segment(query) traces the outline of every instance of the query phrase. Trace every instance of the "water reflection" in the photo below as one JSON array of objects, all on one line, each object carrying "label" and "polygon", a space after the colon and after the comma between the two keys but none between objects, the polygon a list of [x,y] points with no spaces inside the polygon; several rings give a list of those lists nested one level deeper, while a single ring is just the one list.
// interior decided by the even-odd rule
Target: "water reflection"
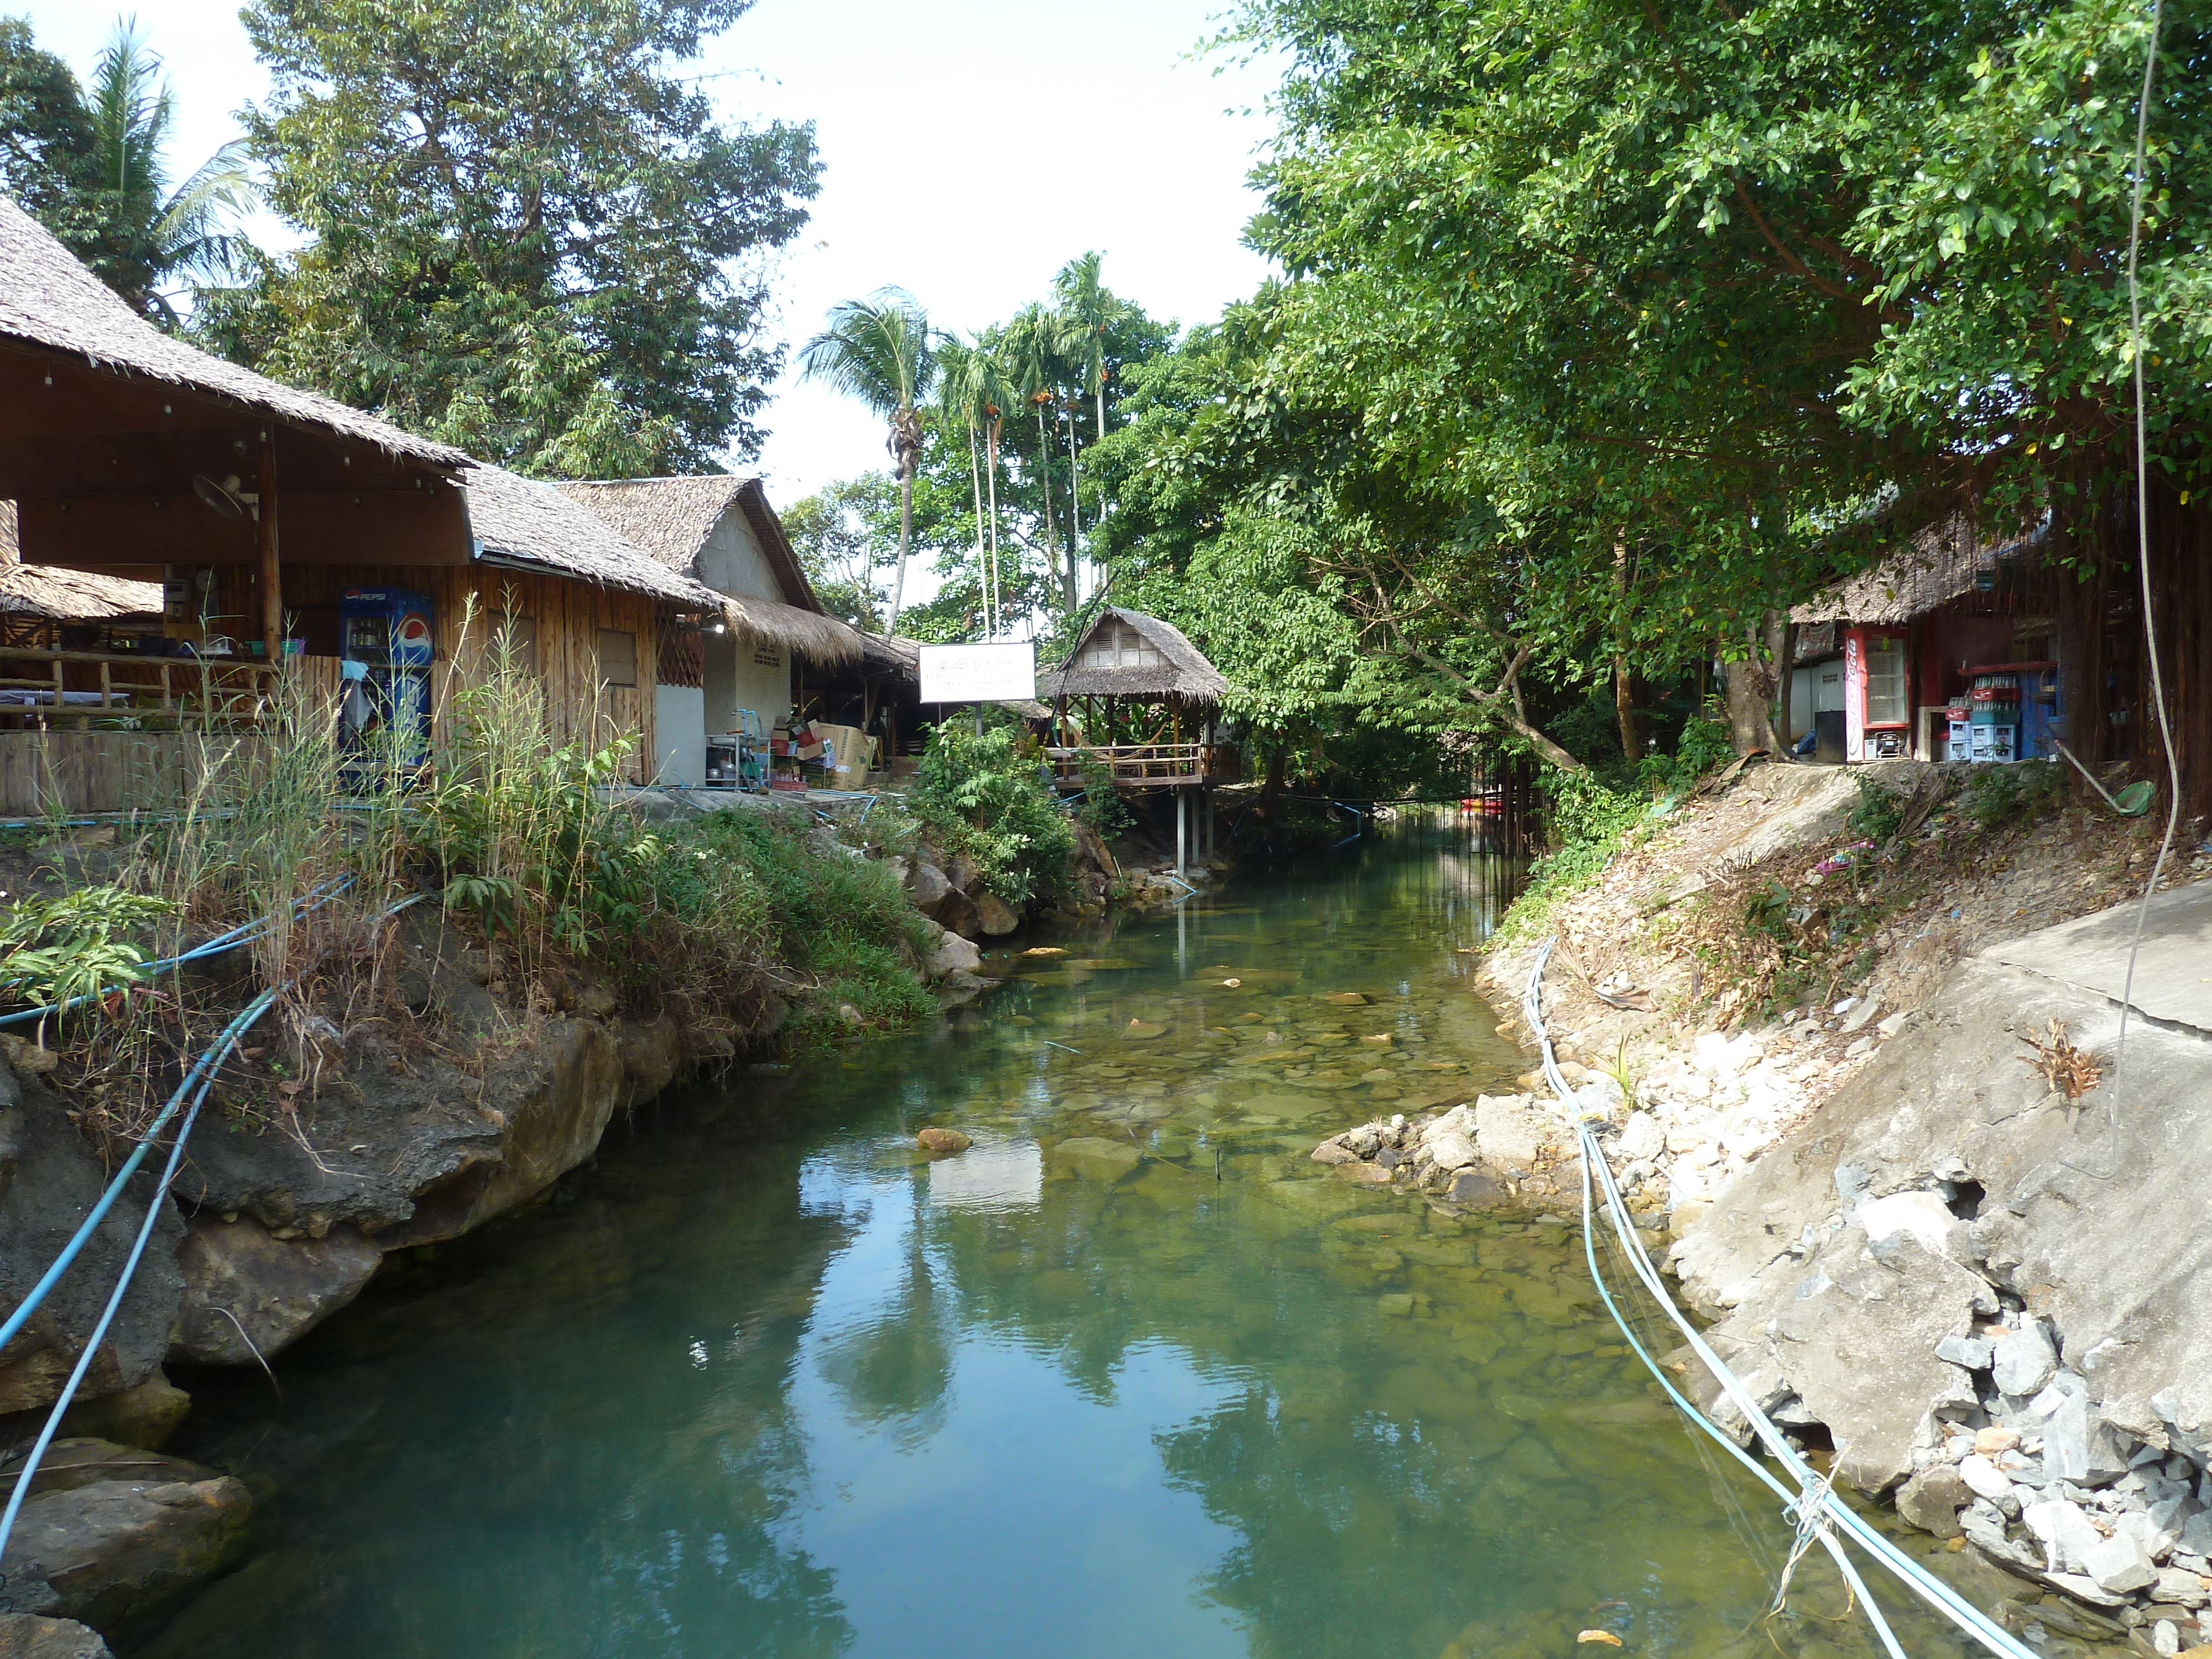
[{"label": "water reflection", "polygon": [[[1682,1435],[1614,1340],[1562,1234],[1523,1220],[1453,1217],[1352,1189],[1304,1156],[1317,1136],[1369,1114],[1462,1095],[1519,1068],[1471,990],[1471,947],[1496,917],[1500,872],[1449,821],[1371,836],[1253,896],[1065,942],[1064,957],[1006,959],[1020,978],[969,1026],[819,1059],[787,1078],[746,1077],[641,1121],[544,1211],[392,1278],[285,1361],[282,1407],[252,1378],[204,1378],[185,1449],[274,1482],[252,1564],[207,1595],[149,1650],[167,1659],[295,1650],[323,1656],[1115,1656],[1563,1655],[1593,1626],[1656,1655],[1863,1650],[1815,1585],[1800,1618],[1761,1623],[1778,1525]],[[910,1139],[924,1121],[958,1123],[976,1146],[932,1164]]]}]

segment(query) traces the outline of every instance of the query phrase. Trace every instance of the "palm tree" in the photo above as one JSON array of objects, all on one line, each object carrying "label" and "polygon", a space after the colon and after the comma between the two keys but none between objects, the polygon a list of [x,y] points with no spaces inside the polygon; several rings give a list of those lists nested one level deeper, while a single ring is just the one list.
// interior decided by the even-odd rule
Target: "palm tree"
[{"label": "palm tree", "polygon": [[[1058,537],[1053,521],[1053,489],[1050,479],[1051,435],[1048,430],[1046,408],[1057,404],[1070,377],[1069,348],[1074,342],[1067,321],[1060,313],[1033,303],[1019,312],[1006,330],[1012,372],[1022,397],[1032,405],[1036,419],[1045,536],[1055,564],[1059,563]],[[1065,612],[1075,610],[1075,556],[1072,550],[1059,576]]]},{"label": "palm tree", "polygon": [[[940,348],[941,416],[947,428],[957,424],[965,428],[969,441],[977,526],[979,574],[986,629],[994,637],[1004,623],[1000,592],[996,484],[998,447],[1005,415],[1017,398],[999,356],[988,340],[962,341],[956,336],[946,336]],[[988,475],[988,513],[986,516],[984,476]],[[978,459],[980,447],[988,456],[988,468]]]},{"label": "palm tree", "polygon": [[886,635],[895,634],[901,612],[912,529],[913,477],[923,448],[923,428],[917,406],[927,395],[936,373],[936,338],[920,305],[902,289],[884,288],[868,299],[842,301],[829,313],[824,330],[807,341],[801,352],[801,375],[860,399],[890,424],[887,444],[901,487],[901,541]]},{"label": "palm tree", "polygon": [[1121,315],[1121,304],[1105,289],[1101,279],[1103,253],[1093,250],[1067,263],[1054,279],[1054,290],[1060,311],[1068,320],[1085,384],[1095,399],[1096,437],[1102,440],[1106,434],[1103,387],[1108,371],[1105,343],[1108,329]]},{"label": "palm tree", "polygon": [[173,92],[161,74],[161,59],[144,46],[135,19],[122,19],[96,62],[85,96],[89,120],[89,152],[76,158],[80,194],[97,229],[79,252],[101,277],[135,308],[173,330],[180,322],[167,286],[180,277],[230,279],[245,247],[241,238],[222,228],[227,216],[248,213],[259,201],[241,139],[224,145],[173,190],[170,189],[164,157],[175,114]]}]

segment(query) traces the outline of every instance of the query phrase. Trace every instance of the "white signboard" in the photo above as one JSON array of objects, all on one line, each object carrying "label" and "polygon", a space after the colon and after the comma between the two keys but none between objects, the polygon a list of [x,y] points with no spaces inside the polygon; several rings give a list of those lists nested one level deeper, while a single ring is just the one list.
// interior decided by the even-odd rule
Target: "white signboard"
[{"label": "white signboard", "polygon": [[923,645],[920,648],[921,702],[926,703],[955,703],[1034,699],[1036,695],[1035,643],[1031,642],[941,646]]}]

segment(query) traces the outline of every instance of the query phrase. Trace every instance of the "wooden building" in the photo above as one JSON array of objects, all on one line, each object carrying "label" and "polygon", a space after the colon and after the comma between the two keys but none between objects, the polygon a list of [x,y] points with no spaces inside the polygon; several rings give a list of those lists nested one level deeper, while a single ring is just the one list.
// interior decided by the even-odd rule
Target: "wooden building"
[{"label": "wooden building", "polygon": [[[2050,758],[2063,737],[2066,696],[2062,682],[2056,580],[2038,535],[1988,543],[1967,520],[1954,519],[1929,528],[1867,571],[1795,607],[1788,734],[1794,742],[1810,737],[1814,757],[1845,763],[1878,759]],[[1978,691],[1984,700],[2007,692],[2002,725],[2013,736],[1971,755],[1971,719],[1953,723],[1953,711],[1972,708]]]},{"label": "wooden building", "polygon": [[8,638],[0,661],[0,817],[153,805],[178,786],[188,735],[207,727],[252,730],[284,665],[335,696],[341,682],[338,617],[349,590],[398,587],[428,596],[434,616],[434,716],[443,724],[456,678],[479,672],[493,620],[512,614],[541,678],[558,738],[631,736],[641,781],[654,766],[656,682],[665,641],[725,620],[726,598],[651,556],[557,489],[518,477],[323,397],[282,386],[162,334],[137,315],[15,204],[0,198],[0,499],[12,502],[22,574],[131,584],[137,604],[159,583],[163,612],[128,629],[112,615],[98,640]]},{"label": "wooden building", "polygon": [[1057,743],[1049,751],[1062,786],[1081,787],[1099,763],[1109,769],[1116,791],[1169,791],[1173,795],[1177,873],[1186,870],[1197,807],[1203,806],[1201,846],[1212,849],[1212,785],[1237,781],[1237,750],[1218,741],[1218,714],[1230,689],[1227,680],[1179,629],[1159,617],[1111,606],[1103,608],[1061,664],[1038,674],[1038,696],[1051,708]]},{"label": "wooden building", "polygon": [[865,636],[823,610],[759,480],[727,474],[562,483],[558,489],[667,569],[715,592],[721,602],[720,626],[665,636],[656,715],[658,775],[665,781],[696,786],[708,781],[708,742],[743,732],[762,738],[789,717],[812,680],[861,665]]}]

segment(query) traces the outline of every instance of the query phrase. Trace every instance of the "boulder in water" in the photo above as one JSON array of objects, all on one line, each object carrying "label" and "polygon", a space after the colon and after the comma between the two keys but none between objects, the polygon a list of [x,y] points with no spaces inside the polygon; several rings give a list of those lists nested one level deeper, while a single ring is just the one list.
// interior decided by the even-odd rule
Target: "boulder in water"
[{"label": "boulder in water", "polygon": [[922,1129],[917,1133],[916,1141],[921,1150],[933,1156],[946,1156],[965,1152],[973,1143],[969,1136],[955,1129],[932,1126]]}]

